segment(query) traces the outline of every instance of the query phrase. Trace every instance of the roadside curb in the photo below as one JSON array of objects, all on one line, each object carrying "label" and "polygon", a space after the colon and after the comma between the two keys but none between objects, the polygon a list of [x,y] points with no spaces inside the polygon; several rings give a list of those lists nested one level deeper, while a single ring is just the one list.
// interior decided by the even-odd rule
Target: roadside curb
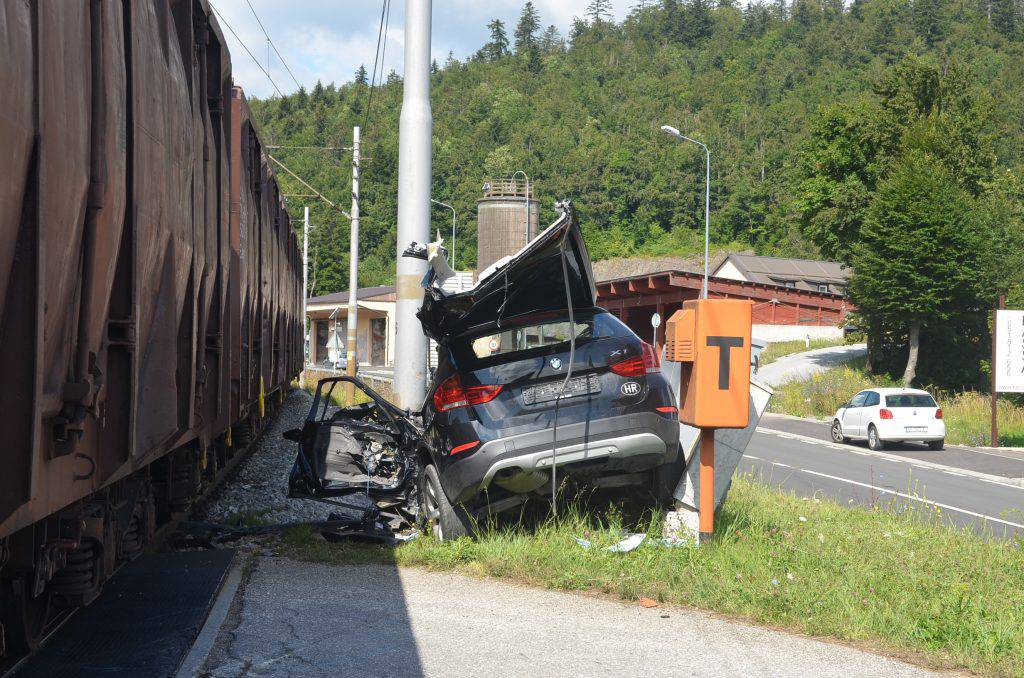
[{"label": "roadside curb", "polygon": [[780,418],[810,423],[823,424],[827,424],[828,420],[803,417],[783,413],[767,412],[761,418],[767,417]]},{"label": "roadside curb", "polygon": [[964,475],[974,477],[992,483],[1024,490],[1024,478],[1014,478],[999,476],[942,464],[899,456],[843,444],[839,444],[813,437],[759,426],[756,430],[762,433],[772,434],[780,437],[800,440],[830,447],[836,449],[847,450],[860,455],[871,456],[895,462],[925,467],[957,475]]},{"label": "roadside curb", "polygon": [[236,555],[216,597],[205,622],[188,653],[179,666],[174,678],[191,678],[200,675],[202,668],[214,646],[222,625],[227,618],[243,577],[244,562]]}]

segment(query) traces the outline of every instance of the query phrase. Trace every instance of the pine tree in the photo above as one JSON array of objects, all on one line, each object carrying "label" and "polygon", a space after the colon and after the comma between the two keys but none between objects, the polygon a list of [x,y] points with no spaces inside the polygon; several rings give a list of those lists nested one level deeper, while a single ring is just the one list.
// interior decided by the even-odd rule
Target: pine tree
[{"label": "pine tree", "polygon": [[304,109],[308,106],[309,98],[307,92],[304,86],[300,86],[300,87],[296,94],[296,104],[299,109]]},{"label": "pine tree", "polygon": [[542,35],[539,41],[539,46],[542,53],[547,54],[558,53],[564,51],[565,47],[564,41],[556,26],[552,24],[548,26]]},{"label": "pine tree", "polygon": [[991,11],[991,22],[993,27],[1001,34],[1008,39],[1016,39],[1018,36],[1018,30],[1020,21],[1017,0],[990,0]]},{"label": "pine tree", "polygon": [[585,16],[590,19],[592,25],[596,25],[612,20],[611,0],[591,0],[585,11]]},{"label": "pine tree", "polygon": [[930,46],[941,40],[945,35],[946,13],[945,0],[914,0],[912,7],[914,28],[916,33]]},{"label": "pine tree", "polygon": [[355,78],[355,84],[360,85],[365,85],[368,83],[367,76],[367,72],[364,65],[361,64],[356,71]]},{"label": "pine tree", "polygon": [[515,41],[515,50],[516,54],[526,54],[529,50],[537,48],[537,39],[536,34],[540,27],[539,15],[532,2],[528,0],[523,7],[514,35]]},{"label": "pine tree", "polygon": [[574,17],[571,24],[569,36],[570,42],[574,43],[587,32],[589,26],[584,20],[578,17]]},{"label": "pine tree", "polygon": [[500,19],[494,19],[486,25],[490,33],[490,40],[484,47],[482,51],[488,61],[496,61],[508,53],[509,42],[504,24]]},{"label": "pine tree", "polygon": [[964,314],[979,314],[989,305],[994,287],[992,239],[979,216],[974,200],[959,184],[945,165],[924,152],[912,151],[902,158],[885,180],[880,183],[868,210],[861,240],[855,245],[849,294],[863,316],[875,327],[886,327],[907,337],[908,357],[903,376],[903,385],[908,386],[916,379],[921,337]]},{"label": "pine tree", "polygon": [[711,6],[711,0],[689,0],[682,12],[682,24],[680,28],[680,39],[689,46],[695,46],[711,36],[713,29],[713,20]]},{"label": "pine tree", "polygon": [[326,101],[325,89],[321,81],[318,79],[311,93],[311,100],[314,106],[321,105]]}]

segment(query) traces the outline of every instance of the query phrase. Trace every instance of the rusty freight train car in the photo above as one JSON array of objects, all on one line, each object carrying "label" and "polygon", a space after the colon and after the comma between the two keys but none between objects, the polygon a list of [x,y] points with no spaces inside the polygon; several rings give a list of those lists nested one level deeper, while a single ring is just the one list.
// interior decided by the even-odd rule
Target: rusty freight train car
[{"label": "rusty freight train car", "polygon": [[118,564],[139,554],[159,521],[186,509],[251,441],[302,364],[301,260],[283,200],[240,89],[233,86],[229,50],[206,0],[6,0],[0,4],[0,290],[0,402],[4,443],[0,450],[0,639],[6,655],[29,650],[64,611],[92,600]]}]

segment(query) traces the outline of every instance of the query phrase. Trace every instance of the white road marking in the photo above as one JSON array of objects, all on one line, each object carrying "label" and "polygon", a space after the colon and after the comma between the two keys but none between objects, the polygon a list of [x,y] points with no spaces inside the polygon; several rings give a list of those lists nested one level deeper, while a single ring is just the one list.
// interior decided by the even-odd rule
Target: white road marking
[{"label": "white road marking", "polygon": [[[1017,484],[1016,479],[993,475],[971,470],[951,467],[943,464],[908,458],[898,455],[864,449],[850,445],[841,445],[837,449],[857,455],[874,457],[905,465],[911,465],[962,477],[969,477],[983,480],[1006,487],[1024,490],[1024,484]],[[757,432],[809,443],[819,446],[832,446],[828,442],[822,439],[793,433],[782,433],[773,429],[758,427]]]},{"label": "white road marking", "polygon": [[[815,471],[793,467],[779,462],[771,462],[764,460],[766,463],[800,472],[822,477],[854,485],[886,494],[890,494],[898,497],[931,505],[944,509],[1003,524],[1015,528],[1024,529],[1024,524],[1015,523],[1010,521],[935,501],[925,499],[882,487]],[[748,458],[756,459],[750,455],[743,455]]]}]

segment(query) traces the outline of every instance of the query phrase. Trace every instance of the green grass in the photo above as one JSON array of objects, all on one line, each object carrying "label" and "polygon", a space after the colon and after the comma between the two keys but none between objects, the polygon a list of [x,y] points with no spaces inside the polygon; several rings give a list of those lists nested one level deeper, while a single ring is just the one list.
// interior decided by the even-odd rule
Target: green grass
[{"label": "green grass", "polygon": [[[841,405],[861,390],[873,387],[898,386],[898,382],[886,377],[867,374],[864,357],[852,361],[847,365],[816,374],[806,379],[792,381],[777,387],[770,403],[770,411],[820,419],[830,418]],[[990,422],[990,402],[989,395],[971,391],[955,392],[931,390],[942,409],[947,428],[947,443],[974,445],[991,445]],[[1004,399],[999,400],[997,411],[1001,446],[1024,446],[1024,408]]]},{"label": "green grass", "polygon": [[[572,540],[574,536],[586,537],[600,547],[618,541],[626,526],[617,512],[587,514],[576,508],[530,529],[520,526],[484,531],[479,539],[442,543],[423,537],[394,549],[357,544],[331,544],[304,529],[283,536],[282,553],[297,558],[330,563],[385,562],[499,578],[552,589],[598,592],[628,600],[650,597],[663,603],[697,607],[811,635],[836,638],[936,667],[960,667],[987,674],[1024,676],[1024,559],[1020,542],[986,540],[941,524],[941,511],[924,509],[894,511],[848,508],[827,500],[802,500],[745,478],[737,478],[717,521],[715,540],[700,547],[666,548],[647,543],[629,554],[612,554],[595,547],[585,551]],[[638,528],[658,537],[659,519],[649,516]]]},{"label": "green grass", "polygon": [[809,346],[804,340],[800,340],[780,342],[772,342],[761,352],[759,359],[759,366],[763,367],[785,356],[810,350],[843,345],[844,339],[812,339]]}]

